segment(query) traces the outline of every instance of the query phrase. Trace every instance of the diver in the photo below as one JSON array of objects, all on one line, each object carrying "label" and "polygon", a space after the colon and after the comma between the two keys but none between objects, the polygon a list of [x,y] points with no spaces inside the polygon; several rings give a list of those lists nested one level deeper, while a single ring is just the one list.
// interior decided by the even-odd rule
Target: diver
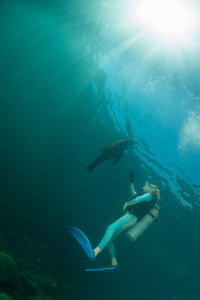
[{"label": "diver", "polygon": [[136,193],[134,185],[134,175],[132,171],[129,172],[130,186],[130,190],[131,196],[125,204],[124,204],[122,216],[118,218],[115,222],[108,226],[106,232],[104,236],[96,248],[93,249],[94,258],[91,260],[94,260],[103,249],[107,246],[111,257],[111,266],[117,268],[118,268],[118,263],[116,257],[115,249],[113,243],[113,239],[125,230],[133,226],[133,229],[139,221],[144,219],[142,218],[149,213],[150,217],[153,214],[149,211],[154,208],[158,210],[156,205],[156,201],[160,199],[160,192],[157,186],[146,182],[139,195]]}]

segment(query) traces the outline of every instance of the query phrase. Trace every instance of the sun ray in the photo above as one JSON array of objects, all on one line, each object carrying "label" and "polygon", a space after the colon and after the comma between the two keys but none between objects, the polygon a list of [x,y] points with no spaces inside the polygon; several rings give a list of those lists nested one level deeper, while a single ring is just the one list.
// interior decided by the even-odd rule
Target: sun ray
[{"label": "sun ray", "polygon": [[145,0],[141,1],[137,1],[129,7],[130,11],[129,15],[131,15],[133,22],[138,26],[142,28],[145,32],[149,34],[155,38],[166,41],[176,43],[186,43],[191,42],[199,29],[200,25],[199,20],[200,13],[196,3],[195,2],[186,0],[182,1],[178,0]]}]

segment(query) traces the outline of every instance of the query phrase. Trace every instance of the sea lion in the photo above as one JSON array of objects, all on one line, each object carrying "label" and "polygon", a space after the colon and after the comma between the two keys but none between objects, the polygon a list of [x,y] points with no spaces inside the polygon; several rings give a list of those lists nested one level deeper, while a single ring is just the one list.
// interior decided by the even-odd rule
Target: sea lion
[{"label": "sea lion", "polygon": [[120,140],[114,143],[108,145],[101,150],[102,152],[90,165],[85,168],[88,170],[90,174],[96,166],[104,161],[114,159],[112,164],[114,164],[118,162],[121,158],[128,145],[132,145],[136,143],[133,139],[126,139],[124,140]]}]

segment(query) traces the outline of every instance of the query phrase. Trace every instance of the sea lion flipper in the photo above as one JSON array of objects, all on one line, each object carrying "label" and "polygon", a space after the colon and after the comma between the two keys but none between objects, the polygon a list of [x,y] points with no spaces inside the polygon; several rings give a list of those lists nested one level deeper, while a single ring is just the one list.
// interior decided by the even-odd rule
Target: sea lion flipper
[{"label": "sea lion flipper", "polygon": [[113,160],[112,164],[116,164],[121,158],[123,155],[124,151],[121,152],[116,155],[114,160]]}]

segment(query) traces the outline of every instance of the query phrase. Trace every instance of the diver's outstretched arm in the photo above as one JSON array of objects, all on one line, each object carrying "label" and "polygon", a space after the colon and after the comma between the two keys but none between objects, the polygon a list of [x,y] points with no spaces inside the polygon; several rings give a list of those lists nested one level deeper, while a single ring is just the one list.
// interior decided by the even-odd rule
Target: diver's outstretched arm
[{"label": "diver's outstretched arm", "polygon": [[132,171],[129,172],[130,187],[130,192],[132,196],[136,195],[137,194],[135,190],[134,183],[134,175]]}]

